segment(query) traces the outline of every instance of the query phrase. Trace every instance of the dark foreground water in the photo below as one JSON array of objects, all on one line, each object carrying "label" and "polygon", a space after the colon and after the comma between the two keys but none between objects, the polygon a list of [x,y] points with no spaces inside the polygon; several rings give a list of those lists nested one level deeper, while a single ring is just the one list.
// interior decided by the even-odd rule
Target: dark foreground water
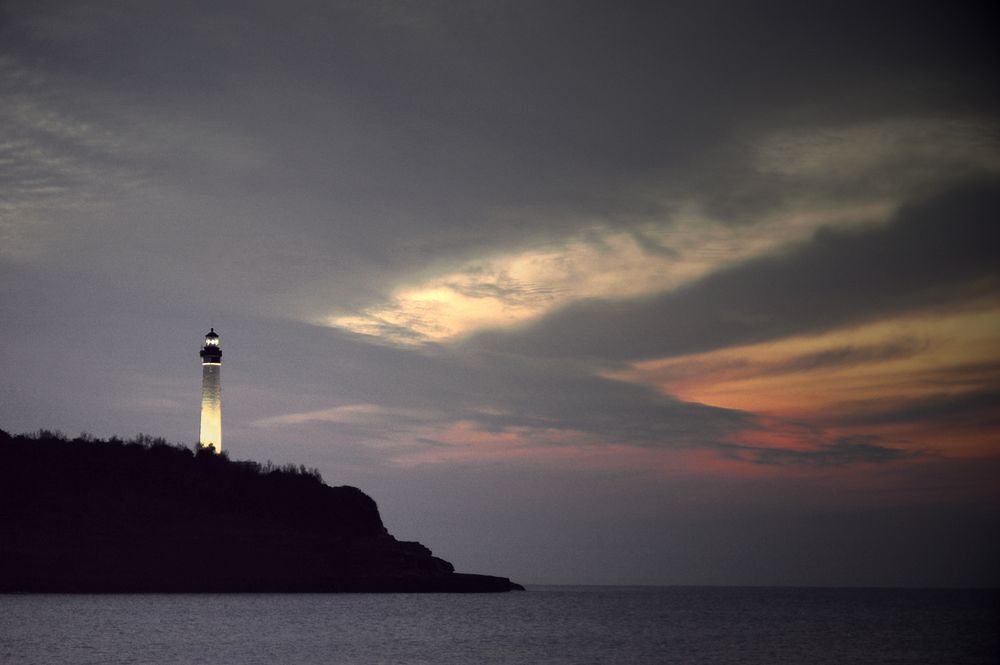
[{"label": "dark foreground water", "polygon": [[950,665],[1000,662],[1000,593],[991,591],[716,588],[532,587],[528,592],[490,595],[0,595],[0,664],[61,663],[253,664],[314,663],[622,663],[805,664],[892,663]]}]

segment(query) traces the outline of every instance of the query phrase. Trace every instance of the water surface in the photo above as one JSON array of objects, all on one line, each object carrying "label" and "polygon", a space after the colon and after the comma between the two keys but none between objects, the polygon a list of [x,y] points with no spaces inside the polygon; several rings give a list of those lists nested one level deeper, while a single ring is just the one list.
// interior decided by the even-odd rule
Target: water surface
[{"label": "water surface", "polygon": [[393,663],[465,664],[470,663],[731,663],[736,665],[825,663],[994,664],[1000,661],[998,591],[652,587],[557,587],[531,587],[524,593],[468,595],[456,594],[9,595],[0,595],[0,663],[158,664]]}]

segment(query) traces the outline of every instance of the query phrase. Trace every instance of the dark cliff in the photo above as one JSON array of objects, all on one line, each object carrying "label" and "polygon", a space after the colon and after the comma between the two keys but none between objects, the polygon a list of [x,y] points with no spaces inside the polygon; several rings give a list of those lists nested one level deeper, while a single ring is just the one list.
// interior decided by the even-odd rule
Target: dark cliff
[{"label": "dark cliff", "polygon": [[384,528],[375,501],[354,487],[327,487],[316,472],[299,467],[233,461],[208,451],[195,451],[144,437],[132,442],[61,438],[44,432],[32,437],[11,436],[0,430],[0,591],[55,592],[337,592],[466,592],[505,591],[521,588],[505,578],[455,573],[451,564],[436,557],[420,543],[396,541]]}]

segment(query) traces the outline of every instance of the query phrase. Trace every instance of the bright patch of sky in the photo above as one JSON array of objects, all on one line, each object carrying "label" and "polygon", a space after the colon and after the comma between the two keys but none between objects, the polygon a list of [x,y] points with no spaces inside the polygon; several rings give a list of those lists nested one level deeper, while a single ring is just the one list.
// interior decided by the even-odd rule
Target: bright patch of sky
[{"label": "bright patch of sky", "polygon": [[[337,313],[321,319],[321,323],[400,344],[451,341],[481,330],[522,325],[577,300],[633,298],[673,290],[723,268],[800,243],[822,228],[885,222],[906,196],[969,174],[1000,172],[1000,132],[995,124],[983,118],[906,118],[851,126],[777,133],[760,142],[752,164],[758,175],[786,178],[787,202],[744,225],[708,215],[696,198],[674,206],[678,211],[665,220],[624,229],[595,223],[561,242],[482,257],[430,278],[403,282],[385,299],[353,313]],[[857,181],[850,196],[817,192]]]}]

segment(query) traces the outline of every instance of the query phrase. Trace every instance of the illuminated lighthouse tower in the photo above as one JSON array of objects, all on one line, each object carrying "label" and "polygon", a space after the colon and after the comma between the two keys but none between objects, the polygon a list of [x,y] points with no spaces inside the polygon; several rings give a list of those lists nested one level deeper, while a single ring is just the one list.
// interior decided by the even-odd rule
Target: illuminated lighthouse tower
[{"label": "illuminated lighthouse tower", "polygon": [[202,446],[214,445],[215,451],[220,453],[222,448],[221,427],[221,359],[222,353],[219,344],[219,337],[212,328],[205,338],[204,345],[200,352],[203,367],[202,384],[202,396],[200,434],[200,442]]}]

